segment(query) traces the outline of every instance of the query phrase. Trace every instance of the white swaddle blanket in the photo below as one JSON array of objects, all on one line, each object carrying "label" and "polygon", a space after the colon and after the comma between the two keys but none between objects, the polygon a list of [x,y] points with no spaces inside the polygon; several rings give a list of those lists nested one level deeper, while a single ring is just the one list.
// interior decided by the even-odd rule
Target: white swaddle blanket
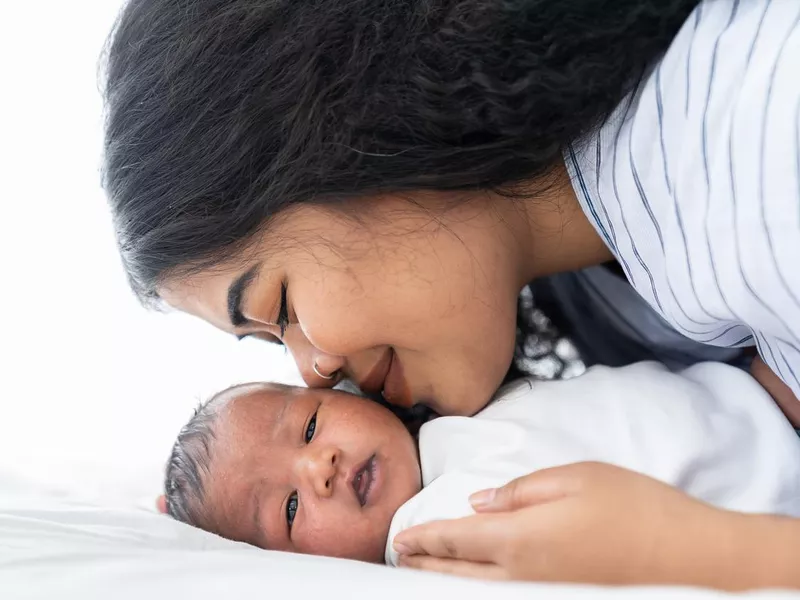
[{"label": "white swaddle blanket", "polygon": [[745,512],[766,512],[800,516],[800,439],[768,395],[749,375],[735,368],[719,363],[703,363],[675,374],[657,363],[641,363],[621,368],[594,367],[580,377],[565,381],[521,380],[503,388],[489,406],[474,417],[443,417],[425,424],[420,432],[419,445],[424,489],[398,509],[392,522],[385,554],[387,564],[398,564],[391,540],[402,530],[428,521],[462,517],[473,513],[467,497],[476,490],[503,485],[512,479],[545,468],[589,460],[606,462],[637,471],[678,487],[696,497],[722,507]]}]

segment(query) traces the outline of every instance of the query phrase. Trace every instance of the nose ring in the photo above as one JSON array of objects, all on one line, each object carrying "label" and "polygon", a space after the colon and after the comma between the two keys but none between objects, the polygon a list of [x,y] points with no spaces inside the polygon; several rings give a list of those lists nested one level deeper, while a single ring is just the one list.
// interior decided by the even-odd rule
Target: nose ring
[{"label": "nose ring", "polygon": [[316,363],[317,362],[313,362],[313,370],[317,376],[325,380],[332,380],[337,376],[338,370],[334,371],[331,375],[325,375],[321,373]]}]

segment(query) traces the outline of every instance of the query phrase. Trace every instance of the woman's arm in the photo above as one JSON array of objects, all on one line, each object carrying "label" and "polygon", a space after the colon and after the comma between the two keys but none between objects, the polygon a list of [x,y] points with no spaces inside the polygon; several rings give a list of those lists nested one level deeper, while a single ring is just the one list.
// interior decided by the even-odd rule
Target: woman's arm
[{"label": "woman's arm", "polygon": [[534,473],[516,480],[502,488],[477,494],[471,499],[479,514],[459,520],[434,522],[410,529],[395,537],[395,546],[402,556],[400,565],[427,570],[484,578],[612,584],[676,584],[739,590],[767,587],[800,588],[800,520],[761,515],[747,515],[714,508],[653,479],[609,465],[594,463],[582,463]]},{"label": "woman's arm", "polygon": [[737,585],[736,589],[776,587],[800,589],[800,569],[797,564],[800,554],[800,519],[779,517],[766,515],[745,516],[739,547],[742,554],[736,563],[743,567],[734,580]]},{"label": "woman's arm", "polygon": [[800,428],[800,402],[793,392],[764,362],[758,355],[754,359],[750,369],[751,374],[765,389],[772,397],[787,418],[795,428]]}]

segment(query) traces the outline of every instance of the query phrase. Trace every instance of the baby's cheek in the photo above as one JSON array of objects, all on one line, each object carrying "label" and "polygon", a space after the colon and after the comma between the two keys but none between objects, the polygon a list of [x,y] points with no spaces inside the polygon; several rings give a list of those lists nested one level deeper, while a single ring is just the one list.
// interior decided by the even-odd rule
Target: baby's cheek
[{"label": "baby's cheek", "polygon": [[297,543],[297,549],[302,553],[358,560],[367,562],[382,563],[384,559],[385,544],[388,533],[389,523],[377,522],[364,513],[360,511],[356,514],[335,517],[331,516],[324,525],[320,523],[307,530],[307,534],[302,541]]}]

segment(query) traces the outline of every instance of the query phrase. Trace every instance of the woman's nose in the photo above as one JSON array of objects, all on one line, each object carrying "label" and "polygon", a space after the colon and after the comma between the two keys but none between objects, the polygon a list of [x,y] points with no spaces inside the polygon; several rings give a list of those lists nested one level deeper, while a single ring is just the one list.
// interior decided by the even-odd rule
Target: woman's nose
[{"label": "woman's nose", "polygon": [[300,477],[309,488],[319,497],[327,498],[333,494],[335,478],[339,469],[339,453],[336,448],[329,446],[320,448],[310,445],[306,449],[299,462]]},{"label": "woman's nose", "polygon": [[308,386],[314,388],[331,388],[339,382],[344,375],[343,370],[347,361],[344,357],[326,353],[316,348],[305,336],[300,330],[290,331],[286,333],[283,340],[293,357],[303,379]]}]

